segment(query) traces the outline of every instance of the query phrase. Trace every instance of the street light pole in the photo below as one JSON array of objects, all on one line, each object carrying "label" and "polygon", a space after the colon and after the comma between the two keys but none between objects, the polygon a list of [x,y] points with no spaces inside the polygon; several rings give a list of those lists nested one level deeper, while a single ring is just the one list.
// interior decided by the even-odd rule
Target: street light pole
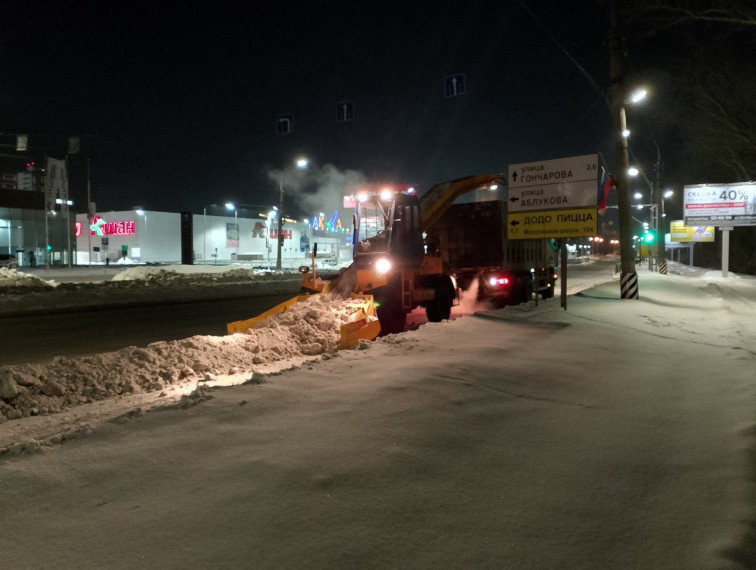
[{"label": "street light pole", "polygon": [[632,220],[628,174],[629,162],[629,155],[627,139],[624,134],[627,129],[624,104],[625,92],[621,66],[622,51],[621,46],[621,37],[618,27],[616,1],[612,0],[611,5],[611,28],[609,45],[610,49],[610,91],[612,112],[614,123],[614,130],[617,166],[617,184],[621,274],[620,278],[621,294],[621,299],[639,299],[638,280],[633,257],[632,238]]},{"label": "street light pole", "polygon": [[[286,168],[285,166],[281,173],[279,188],[279,204],[277,226],[277,254],[276,269],[278,270],[282,269],[282,252],[283,236],[282,232],[283,220],[283,211],[284,189],[283,184]],[[308,166],[308,159],[301,158],[297,160],[296,165],[298,168],[303,169]]]},{"label": "street light pole", "polygon": [[284,167],[281,174],[279,188],[279,206],[277,220],[277,253],[276,270],[282,270],[282,242],[283,208],[284,194],[283,181],[286,170]]},{"label": "street light pole", "polygon": [[659,145],[656,140],[652,138],[654,144],[657,152],[657,158],[655,166],[654,193],[656,208],[657,244],[657,269],[660,274],[667,274],[665,233],[663,227],[663,219],[664,207],[663,200],[664,198],[661,185],[663,167],[661,162]]}]

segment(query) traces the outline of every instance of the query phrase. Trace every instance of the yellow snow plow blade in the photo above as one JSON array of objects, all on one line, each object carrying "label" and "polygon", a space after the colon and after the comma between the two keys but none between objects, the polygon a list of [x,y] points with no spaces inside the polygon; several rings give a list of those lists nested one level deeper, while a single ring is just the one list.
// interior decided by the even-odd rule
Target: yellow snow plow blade
[{"label": "yellow snow plow blade", "polygon": [[352,316],[349,322],[341,326],[340,332],[341,336],[340,349],[347,349],[357,347],[361,339],[372,340],[376,338],[380,332],[381,328],[376,313],[374,300],[372,295],[367,295],[353,293],[349,294],[352,299],[359,299],[362,301],[356,307],[356,311]]},{"label": "yellow snow plow blade", "polygon": [[241,333],[245,332],[249,329],[255,328],[259,322],[273,315],[285,312],[293,305],[300,301],[306,300],[309,296],[305,295],[295,297],[277,305],[261,314],[256,317],[244,320],[236,321],[227,324],[227,334]]},{"label": "yellow snow plow blade", "polygon": [[[354,305],[355,311],[350,317],[350,321],[340,327],[340,349],[355,348],[361,339],[374,340],[380,332],[380,325],[375,312],[375,305],[372,295],[362,295],[352,293],[350,298],[360,300]],[[286,301],[253,318],[227,323],[227,334],[243,333],[256,327],[259,322],[273,315],[285,312],[298,302],[308,299],[310,295],[301,295]]]}]

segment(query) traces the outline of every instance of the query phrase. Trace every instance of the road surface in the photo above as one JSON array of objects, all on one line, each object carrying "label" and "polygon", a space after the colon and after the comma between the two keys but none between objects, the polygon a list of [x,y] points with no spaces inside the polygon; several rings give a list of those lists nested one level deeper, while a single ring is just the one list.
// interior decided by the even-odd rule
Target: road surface
[{"label": "road surface", "polygon": [[0,318],[0,364],[36,363],[46,362],[56,356],[63,355],[68,357],[112,351],[129,346],[144,346],[157,341],[177,340],[196,335],[226,335],[225,323],[253,317],[290,298],[291,294],[282,295],[214,300],[188,303],[101,309],[50,315],[40,315]]}]

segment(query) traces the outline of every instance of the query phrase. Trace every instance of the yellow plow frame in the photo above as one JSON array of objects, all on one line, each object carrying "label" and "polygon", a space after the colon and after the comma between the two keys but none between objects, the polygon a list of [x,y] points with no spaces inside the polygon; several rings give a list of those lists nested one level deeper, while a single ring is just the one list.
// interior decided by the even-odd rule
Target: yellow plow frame
[{"label": "yellow plow frame", "polygon": [[[357,347],[361,339],[372,340],[376,338],[380,332],[380,325],[375,310],[375,303],[372,295],[366,295],[351,293],[351,298],[360,301],[355,304],[355,311],[348,322],[341,326],[340,333],[340,342],[339,349],[347,349]],[[227,334],[242,333],[254,328],[263,320],[273,315],[284,313],[297,303],[308,299],[311,295],[300,295],[278,305],[253,318],[227,323]]]}]

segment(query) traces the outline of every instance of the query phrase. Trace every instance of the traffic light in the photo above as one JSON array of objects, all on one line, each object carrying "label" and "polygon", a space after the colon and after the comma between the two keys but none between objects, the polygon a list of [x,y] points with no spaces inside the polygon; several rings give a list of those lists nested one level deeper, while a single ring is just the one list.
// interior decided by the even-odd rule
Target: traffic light
[{"label": "traffic light", "polygon": [[650,244],[654,243],[656,240],[656,234],[655,230],[646,230],[644,235],[643,240],[645,243]]}]

